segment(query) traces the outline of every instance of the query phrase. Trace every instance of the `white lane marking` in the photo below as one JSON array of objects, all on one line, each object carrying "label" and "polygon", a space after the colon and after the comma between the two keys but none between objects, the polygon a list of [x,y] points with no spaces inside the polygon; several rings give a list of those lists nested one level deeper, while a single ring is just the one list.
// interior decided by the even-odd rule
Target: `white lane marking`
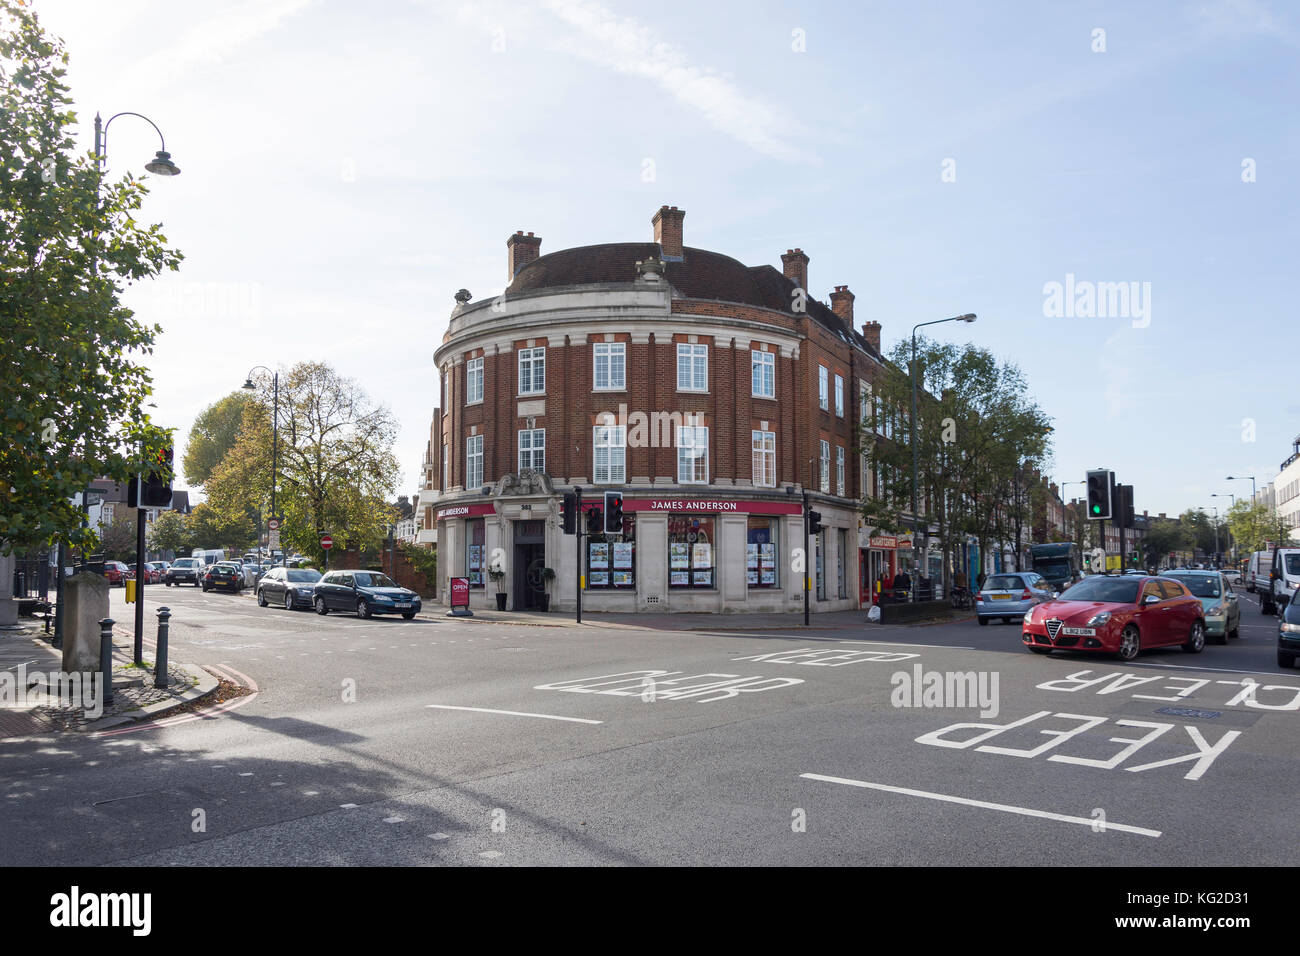
[{"label": "white lane marking", "polygon": [[350,809],[358,807],[358,805],[354,803],[346,803],[340,805],[340,808],[345,809]]},{"label": "white lane marking", "polygon": [[448,835],[439,831],[438,833],[430,834],[429,833],[428,837],[435,840],[442,840],[449,839]]},{"label": "white lane marking", "polygon": [[498,851],[490,851],[492,850],[482,852],[478,855],[482,858],[489,859],[496,859],[502,856],[502,853]]},{"label": "white lane marking", "polygon": [[949,649],[976,649],[972,646],[923,644],[907,642],[888,642],[864,640],[842,640],[837,643],[858,644],[870,644],[888,646],[911,647],[923,647]]},{"label": "white lane marking", "polygon": [[429,708],[464,711],[546,719],[592,724],[601,724],[604,722],[599,720],[562,716],[474,707],[449,705],[430,704],[425,706]]},{"label": "white lane marking", "polygon": [[1163,835],[1161,831],[1107,821],[1103,824],[1092,818],[1079,817],[984,801],[851,779],[811,773],[802,773],[803,778],[930,799],[1027,816],[1064,822],[1158,838]]},{"label": "white lane marking", "polygon": [[1265,671],[1249,670],[1183,665],[1162,664],[1151,662],[1144,662],[1138,663],[1130,662],[1125,666],[1138,667],[1147,667],[1167,669],[1187,669],[1223,673],[1255,674],[1274,677],[1280,676],[1278,671]]}]

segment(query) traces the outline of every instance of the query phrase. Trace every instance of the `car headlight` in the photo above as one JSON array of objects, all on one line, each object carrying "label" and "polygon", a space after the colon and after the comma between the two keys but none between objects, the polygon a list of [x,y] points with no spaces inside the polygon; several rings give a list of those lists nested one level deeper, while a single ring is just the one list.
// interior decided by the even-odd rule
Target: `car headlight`
[{"label": "car headlight", "polygon": [[1028,624],[1032,624],[1033,610],[1032,608],[1024,614],[1023,619],[1023,623]]},{"label": "car headlight", "polygon": [[1206,611],[1206,616],[1221,616],[1224,612],[1224,608],[1222,604],[1218,604],[1208,608]]},{"label": "car headlight", "polygon": [[309,587],[298,587],[297,590],[299,594],[309,594],[313,593],[313,588]]},{"label": "car headlight", "polygon": [[392,598],[390,596],[382,594],[376,594],[372,595],[375,600],[382,601],[392,601]]},{"label": "car headlight", "polygon": [[1087,621],[1086,626],[1091,627],[1096,627],[1104,625],[1109,622],[1112,616],[1110,612],[1100,612]]},{"label": "car headlight", "polygon": [[1300,624],[1282,622],[1279,626],[1279,631],[1285,633],[1300,634]]}]

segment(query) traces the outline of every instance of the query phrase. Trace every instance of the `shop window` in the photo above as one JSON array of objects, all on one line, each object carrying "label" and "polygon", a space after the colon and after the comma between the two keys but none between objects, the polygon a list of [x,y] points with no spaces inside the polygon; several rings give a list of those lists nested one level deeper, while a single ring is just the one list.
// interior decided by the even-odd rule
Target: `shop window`
[{"label": "shop window", "polygon": [[686,588],[713,589],[716,554],[714,546],[714,518],[689,515],[673,515],[668,518],[669,578],[670,588]]},{"label": "shop window", "polygon": [[748,521],[746,555],[747,586],[752,589],[771,588],[780,587],[777,558],[779,519],[761,517],[750,517]]},{"label": "shop window", "polygon": [[471,588],[484,588],[486,553],[485,552],[485,519],[469,519],[465,521],[467,550],[466,557],[467,574]]},{"label": "shop window", "polygon": [[587,586],[589,590],[635,590],[636,572],[635,515],[624,515],[622,537],[602,533],[585,538],[587,551]]}]

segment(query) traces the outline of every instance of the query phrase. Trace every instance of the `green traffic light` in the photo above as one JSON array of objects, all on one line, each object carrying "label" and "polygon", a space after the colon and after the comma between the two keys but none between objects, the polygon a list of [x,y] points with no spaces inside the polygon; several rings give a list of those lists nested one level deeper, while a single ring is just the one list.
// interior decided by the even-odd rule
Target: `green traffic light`
[{"label": "green traffic light", "polygon": [[1092,510],[1094,514],[1099,514],[1102,508],[1098,505],[1094,505]]}]

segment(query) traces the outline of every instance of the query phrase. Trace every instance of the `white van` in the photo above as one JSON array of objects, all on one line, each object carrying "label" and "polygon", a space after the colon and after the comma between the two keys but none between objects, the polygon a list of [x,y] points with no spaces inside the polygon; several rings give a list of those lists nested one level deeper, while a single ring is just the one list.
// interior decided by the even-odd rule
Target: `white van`
[{"label": "white van", "polygon": [[192,551],[191,557],[201,560],[205,567],[227,559],[227,554],[225,549],[196,549]]},{"label": "white van", "polygon": [[1269,572],[1271,568],[1271,554],[1267,551],[1257,551],[1250,554],[1244,581],[1246,590],[1251,593],[1256,593],[1257,589],[1268,590]]},{"label": "white van", "polygon": [[1276,614],[1285,609],[1300,588],[1300,548],[1279,547],[1270,552],[1258,552],[1252,555],[1252,564],[1260,554],[1264,556],[1259,562],[1260,575],[1255,581],[1260,600],[1261,612],[1265,614]]}]

